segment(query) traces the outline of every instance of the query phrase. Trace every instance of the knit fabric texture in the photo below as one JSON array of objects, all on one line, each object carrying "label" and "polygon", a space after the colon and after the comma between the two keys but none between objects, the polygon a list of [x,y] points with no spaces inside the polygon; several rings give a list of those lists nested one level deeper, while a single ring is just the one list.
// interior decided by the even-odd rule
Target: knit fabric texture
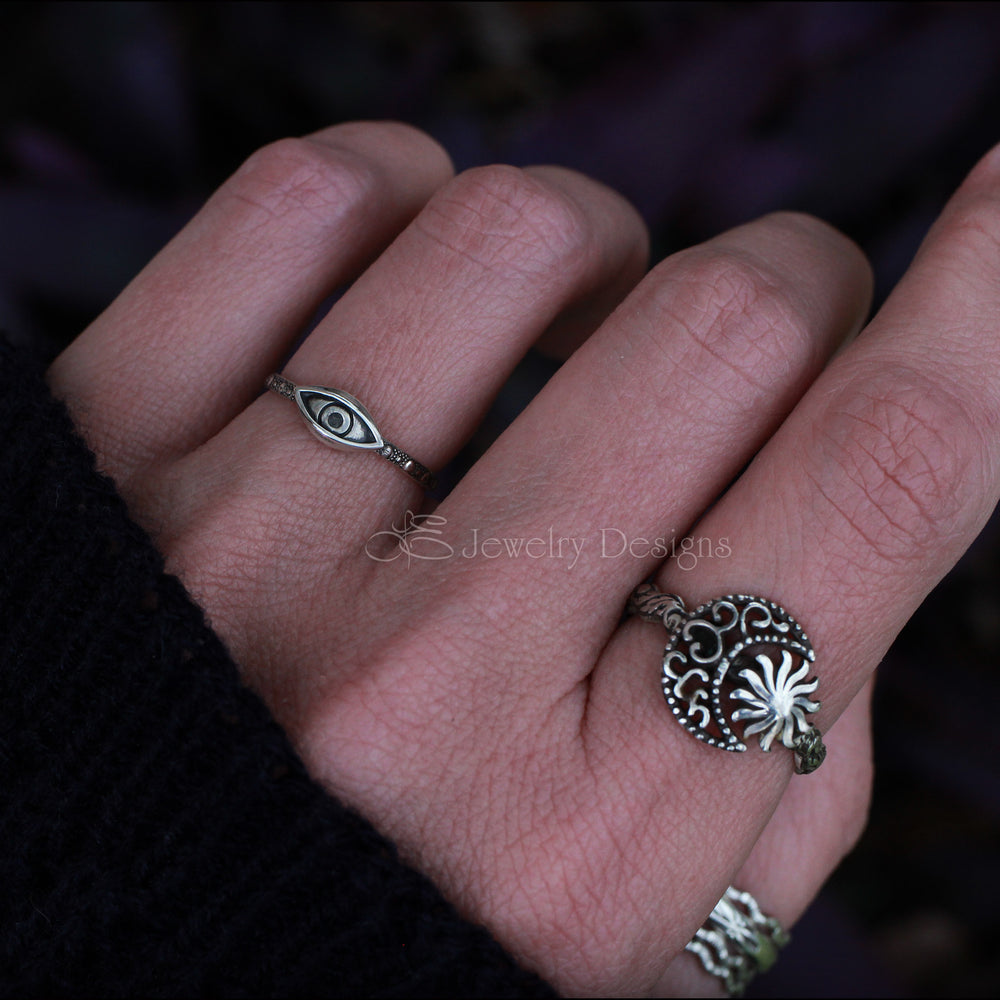
[{"label": "knit fabric texture", "polygon": [[547,984],[518,967],[486,931],[463,920],[425,877],[401,863],[392,844],[316,786],[263,704],[243,685],[228,653],[176,579],[164,574],[162,560],[75,433],[66,411],[47,392],[40,368],[2,341],[0,356],[0,996],[553,996]]}]

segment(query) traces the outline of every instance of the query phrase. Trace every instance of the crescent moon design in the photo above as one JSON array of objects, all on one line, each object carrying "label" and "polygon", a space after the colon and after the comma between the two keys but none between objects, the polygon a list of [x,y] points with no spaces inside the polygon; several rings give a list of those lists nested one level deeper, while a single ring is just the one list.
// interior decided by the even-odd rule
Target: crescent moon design
[{"label": "crescent moon design", "polygon": [[742,736],[758,735],[762,749],[769,750],[775,738],[790,748],[812,728],[804,716],[819,709],[819,702],[807,697],[818,687],[818,679],[805,679],[815,654],[803,629],[789,613],[773,602],[749,595],[727,595],[678,616],[669,632],[662,663],[661,683],[666,702],[679,723],[696,738],[718,748],[743,753],[748,747],[733,726],[746,722]]}]

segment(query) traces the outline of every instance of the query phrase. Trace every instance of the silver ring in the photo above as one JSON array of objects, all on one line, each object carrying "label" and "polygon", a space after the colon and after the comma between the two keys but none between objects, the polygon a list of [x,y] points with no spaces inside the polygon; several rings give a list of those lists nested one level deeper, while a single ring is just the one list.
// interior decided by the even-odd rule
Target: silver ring
[{"label": "silver ring", "polygon": [[688,944],[686,950],[696,955],[707,972],[721,978],[730,996],[740,996],[757,973],[767,971],[777,960],[779,950],[790,942],[790,937],[776,918],[766,916],[751,894],[729,887],[722,898]]},{"label": "silver ring", "polygon": [[[631,594],[627,612],[666,627],[669,636],[662,660],[661,685],[669,709],[684,728],[702,742],[727,751],[742,752],[748,748],[742,739],[758,734],[761,748],[767,752],[776,738],[795,753],[795,771],[804,774],[818,769],[827,754],[820,731],[805,718],[819,709],[821,703],[808,697],[818,688],[818,678],[806,679],[816,655],[803,629],[785,609],[768,599],[747,595],[726,595],[688,611],[678,595],[660,593],[651,584],[642,584]],[[743,704],[724,709],[723,700]],[[743,722],[742,737],[733,728]]]},{"label": "silver ring", "polygon": [[296,385],[279,374],[271,374],[264,383],[267,388],[295,402],[313,434],[327,445],[342,450],[360,449],[373,451],[401,469],[426,490],[435,490],[436,479],[429,469],[400,448],[384,439],[364,405],[349,393],[328,387]]}]

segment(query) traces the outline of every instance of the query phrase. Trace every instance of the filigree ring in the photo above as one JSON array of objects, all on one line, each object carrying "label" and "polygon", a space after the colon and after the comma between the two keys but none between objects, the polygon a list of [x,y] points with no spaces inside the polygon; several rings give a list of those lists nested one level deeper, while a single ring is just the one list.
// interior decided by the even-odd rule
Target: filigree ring
[{"label": "filigree ring", "polygon": [[707,972],[721,979],[730,996],[740,996],[758,973],[767,971],[777,960],[779,949],[788,944],[790,937],[778,920],[765,914],[750,893],[729,887],[704,923],[686,946],[686,950],[696,955]]},{"label": "filigree ring", "polygon": [[426,490],[435,490],[436,479],[429,469],[401,449],[385,440],[377,428],[371,415],[360,401],[345,391],[319,386],[298,386],[281,375],[271,374],[265,382],[267,388],[295,402],[313,434],[326,444],[337,449],[348,450],[360,449],[373,451],[401,469]]},{"label": "filigree ring", "polygon": [[[661,684],[668,706],[681,725],[700,741],[727,751],[742,752],[748,749],[744,739],[758,734],[761,748],[768,752],[776,738],[794,752],[797,773],[810,773],[821,765],[827,753],[819,730],[805,717],[819,709],[821,703],[810,698],[818,686],[818,678],[806,679],[816,655],[802,627],[785,609],[768,599],[747,595],[731,595],[714,599],[688,612],[680,596],[661,593],[648,583],[635,588],[627,609],[644,620],[664,625],[669,635],[662,661]],[[744,724],[739,736],[734,727]]]}]

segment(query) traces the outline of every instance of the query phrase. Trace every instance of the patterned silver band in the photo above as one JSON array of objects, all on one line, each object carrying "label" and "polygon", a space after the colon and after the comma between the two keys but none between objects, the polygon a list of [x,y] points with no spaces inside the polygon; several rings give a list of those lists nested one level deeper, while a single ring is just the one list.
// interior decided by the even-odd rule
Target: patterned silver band
[{"label": "patterned silver band", "polygon": [[[697,739],[725,751],[742,752],[748,748],[743,739],[758,734],[761,748],[768,752],[775,739],[794,752],[797,773],[810,773],[821,765],[827,753],[819,731],[805,716],[818,710],[821,703],[809,697],[818,688],[818,678],[806,679],[816,655],[802,627],[784,608],[765,598],[736,594],[715,599],[689,611],[678,595],[661,593],[651,584],[642,584],[631,594],[628,612],[665,627],[669,635],[662,660],[661,685],[668,707],[681,725]],[[745,722],[741,735],[733,728]]]},{"label": "patterned silver band", "polygon": [[265,387],[295,402],[313,434],[329,446],[344,450],[360,449],[373,451],[405,472],[425,490],[435,490],[437,481],[430,470],[407,453],[383,438],[366,408],[354,397],[344,391],[321,386],[298,386],[281,375],[273,374],[266,379]]},{"label": "patterned silver band", "polygon": [[775,918],[766,916],[751,894],[729,887],[722,898],[688,944],[686,950],[696,955],[707,972],[720,978],[730,996],[740,996],[757,973],[768,971],[777,959],[779,950],[789,942],[790,937]]}]

